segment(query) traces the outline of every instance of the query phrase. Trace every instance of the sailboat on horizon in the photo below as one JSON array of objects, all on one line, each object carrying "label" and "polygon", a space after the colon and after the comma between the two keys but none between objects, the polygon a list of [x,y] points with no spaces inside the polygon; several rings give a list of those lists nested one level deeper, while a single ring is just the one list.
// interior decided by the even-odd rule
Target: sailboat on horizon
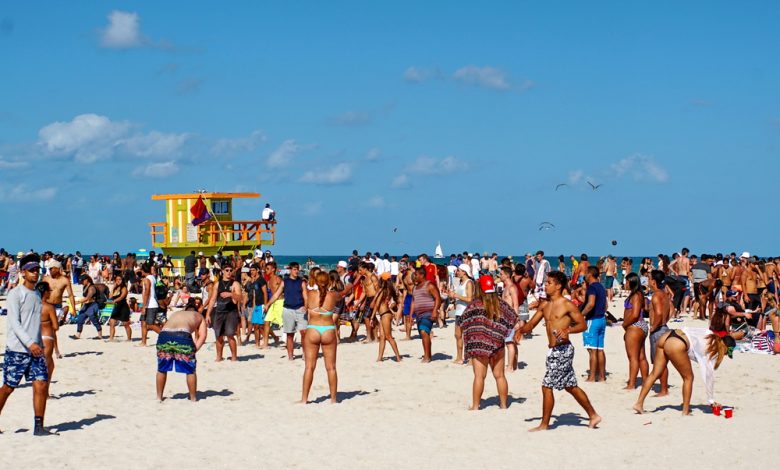
[{"label": "sailboat on horizon", "polygon": [[440,259],[444,258],[442,247],[440,243],[441,242],[437,242],[437,245],[434,252],[434,256],[432,256],[436,259]]}]

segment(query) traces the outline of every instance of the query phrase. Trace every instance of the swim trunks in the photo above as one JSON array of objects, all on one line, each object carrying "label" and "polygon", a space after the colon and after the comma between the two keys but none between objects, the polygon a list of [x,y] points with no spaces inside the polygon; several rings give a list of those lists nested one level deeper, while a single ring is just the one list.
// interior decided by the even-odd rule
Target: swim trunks
[{"label": "swim trunks", "polygon": [[546,361],[546,372],[542,382],[542,387],[559,390],[577,386],[576,376],[573,368],[574,346],[570,343],[566,343],[549,349]]},{"label": "swim trunks", "polygon": [[583,335],[583,339],[584,347],[588,349],[593,349],[604,350],[604,344],[606,325],[606,320],[604,316],[587,320],[587,328]]},{"label": "swim trunks", "polygon": [[273,303],[272,303],[265,315],[265,321],[274,324],[279,325],[283,325],[283,299],[279,299]]},{"label": "swim trunks", "polygon": [[254,307],[252,311],[251,318],[251,323],[257,325],[263,325],[265,321],[265,318],[263,310],[263,305],[259,305]]},{"label": "swim trunks", "polygon": [[165,373],[170,372],[175,368],[175,372],[186,374],[194,374],[196,371],[196,365],[195,346],[190,333],[179,331],[170,331],[162,330],[158,338],[156,347],[157,353],[158,372]]},{"label": "swim trunks", "polygon": [[297,331],[301,331],[306,329],[308,325],[306,311],[304,307],[297,309],[292,309],[284,307],[282,312],[283,324],[283,332],[289,334],[293,334]]},{"label": "swim trunks", "polygon": [[432,315],[431,313],[426,313],[419,316],[417,320],[417,325],[419,333],[425,333],[430,334],[433,326]]},{"label": "swim trunks", "polygon": [[44,356],[36,357],[27,352],[17,352],[6,349],[3,364],[3,378],[4,384],[12,388],[17,388],[23,377],[27,382],[36,381],[48,381],[49,377],[45,358]]},{"label": "swim trunks", "polygon": [[650,335],[650,353],[651,363],[654,363],[654,359],[656,351],[656,346],[657,342],[663,334],[671,330],[666,325],[662,325],[657,329],[653,331]]},{"label": "swim trunks", "polygon": [[160,308],[146,308],[144,313],[141,317],[141,321],[151,324],[162,325],[167,321],[167,317],[165,311]]},{"label": "swim trunks", "polygon": [[605,279],[605,283],[604,287],[607,289],[611,289],[612,288],[614,284],[615,278],[614,276],[606,276]]},{"label": "swim trunks", "polygon": [[403,316],[409,316],[411,313],[411,307],[413,299],[413,295],[410,294],[406,294],[404,298],[403,311],[402,310]]},{"label": "swim trunks", "polygon": [[229,311],[225,312],[212,312],[212,327],[217,337],[226,336],[232,336],[236,334],[237,328],[240,321],[239,315],[237,311]]}]

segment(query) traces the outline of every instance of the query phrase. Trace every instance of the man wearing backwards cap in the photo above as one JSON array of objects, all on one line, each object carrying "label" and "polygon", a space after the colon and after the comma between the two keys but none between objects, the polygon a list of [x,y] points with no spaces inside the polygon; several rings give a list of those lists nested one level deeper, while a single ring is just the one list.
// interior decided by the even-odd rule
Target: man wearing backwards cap
[{"label": "man wearing backwards cap", "polygon": [[34,435],[41,436],[53,434],[43,427],[46,402],[48,395],[48,372],[41,339],[41,316],[42,304],[40,296],[34,289],[40,272],[40,256],[33,253],[21,257],[19,264],[23,283],[11,292],[6,301],[8,312],[6,350],[4,358],[3,377],[4,384],[0,389],[0,413],[9,396],[19,385],[23,376],[28,382],[32,380],[34,413]]}]

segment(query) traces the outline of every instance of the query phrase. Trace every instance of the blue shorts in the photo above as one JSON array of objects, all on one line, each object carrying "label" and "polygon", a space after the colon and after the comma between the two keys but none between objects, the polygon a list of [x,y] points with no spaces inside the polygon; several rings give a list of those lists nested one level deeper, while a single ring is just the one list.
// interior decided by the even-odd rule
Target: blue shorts
[{"label": "blue shorts", "polygon": [[426,313],[417,318],[417,328],[420,333],[425,333],[430,334],[433,326],[433,322],[431,318],[432,314],[430,313]]},{"label": "blue shorts", "polygon": [[606,276],[605,279],[604,287],[607,289],[611,289],[613,287],[615,279],[614,276]]},{"label": "blue shorts", "polygon": [[35,357],[30,353],[26,352],[17,352],[6,350],[3,365],[3,380],[5,385],[12,388],[18,388],[23,376],[27,382],[36,381],[48,381],[49,377],[45,356]]},{"label": "blue shorts", "polygon": [[606,327],[606,319],[603,317],[587,320],[587,329],[583,334],[584,347],[587,349],[596,349],[603,350],[604,348],[605,333]]},{"label": "blue shorts", "polygon": [[257,325],[263,325],[265,322],[265,317],[263,309],[263,305],[258,305],[260,306],[255,306],[252,312],[251,317],[251,323]]},{"label": "blue shorts", "polygon": [[191,334],[186,332],[162,330],[159,334],[156,347],[157,353],[158,372],[165,373],[172,371],[175,367],[176,372],[186,374],[195,374],[197,364],[195,346]]},{"label": "blue shorts", "polygon": [[403,310],[402,312],[404,316],[409,316],[411,313],[411,307],[413,299],[413,296],[410,294],[406,294],[405,298],[404,299]]}]

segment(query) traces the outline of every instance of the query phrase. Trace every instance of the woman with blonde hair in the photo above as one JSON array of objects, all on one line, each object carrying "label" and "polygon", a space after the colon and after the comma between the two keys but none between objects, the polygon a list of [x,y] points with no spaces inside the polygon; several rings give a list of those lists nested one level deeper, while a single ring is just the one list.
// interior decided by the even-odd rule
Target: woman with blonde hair
[{"label": "woman with blonde hair", "polygon": [[498,391],[500,408],[506,409],[508,399],[508,386],[504,371],[504,345],[506,337],[514,328],[517,322],[517,314],[509,305],[499,297],[495,290],[494,279],[490,276],[484,275],[479,278],[476,292],[478,297],[469,304],[461,316],[460,324],[463,334],[465,356],[467,360],[471,359],[474,376],[472,391],[472,404],[469,410],[478,410],[484,389],[484,382],[489,366],[496,381]]},{"label": "woman with blonde hair", "polygon": [[720,365],[725,356],[732,357],[736,341],[728,334],[727,327],[728,314],[725,305],[717,309],[712,315],[710,329],[685,327],[677,330],[672,330],[660,337],[657,343],[655,360],[652,371],[647,379],[643,383],[638,399],[633,408],[638,413],[643,413],[644,401],[652,386],[670,362],[683,378],[682,392],[683,396],[683,404],[682,415],[689,415],[693,380],[693,375],[691,361],[698,362],[704,382],[708,401],[711,406],[719,406],[714,397],[714,372]]},{"label": "woman with blonde hair", "polygon": [[371,307],[380,326],[379,348],[377,362],[382,362],[385,348],[385,343],[389,342],[392,348],[396,358],[396,362],[400,362],[401,358],[396,341],[393,337],[392,332],[392,321],[399,308],[397,294],[389,272],[383,272],[380,277],[379,289]]},{"label": "woman with blonde hair", "polygon": [[304,293],[307,297],[308,315],[308,323],[305,334],[302,339],[305,366],[301,399],[299,403],[307,404],[320,348],[322,350],[329,386],[331,403],[337,403],[337,382],[336,361],[337,343],[335,322],[337,318],[335,311],[337,304],[343,297],[342,293],[330,287],[330,275],[326,272],[320,270],[312,280],[316,288],[309,289]]}]

